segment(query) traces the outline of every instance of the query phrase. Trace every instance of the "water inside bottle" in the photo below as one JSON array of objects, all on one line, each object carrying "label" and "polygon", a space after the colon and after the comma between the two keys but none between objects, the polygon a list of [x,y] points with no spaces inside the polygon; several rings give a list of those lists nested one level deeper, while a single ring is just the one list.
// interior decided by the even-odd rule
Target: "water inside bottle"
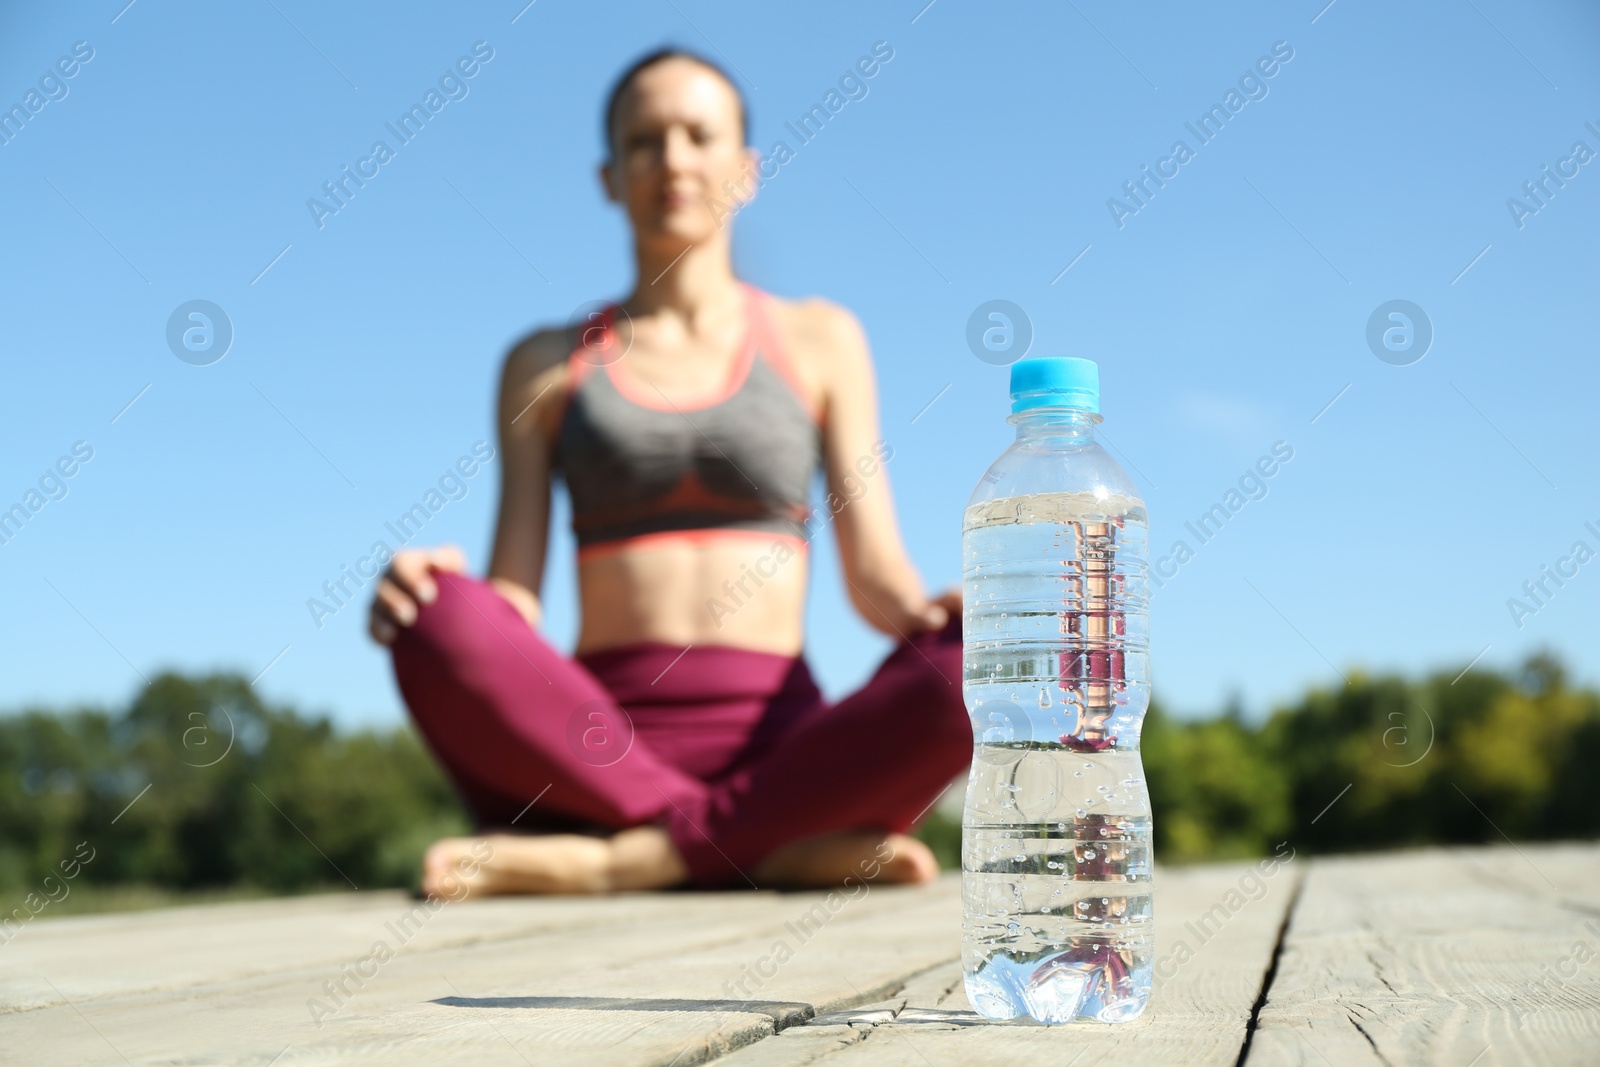
[{"label": "water inside bottle", "polygon": [[963,837],[964,967],[968,997],[979,1014],[998,1019],[1027,1015],[1049,1024],[1074,1020],[1127,1021],[1144,1011],[1152,975],[1150,803],[1138,751],[1138,734],[1148,703],[1147,518],[1138,500],[1085,493],[1055,493],[993,500],[969,508],[964,521],[964,690],[977,741],[966,800]]}]

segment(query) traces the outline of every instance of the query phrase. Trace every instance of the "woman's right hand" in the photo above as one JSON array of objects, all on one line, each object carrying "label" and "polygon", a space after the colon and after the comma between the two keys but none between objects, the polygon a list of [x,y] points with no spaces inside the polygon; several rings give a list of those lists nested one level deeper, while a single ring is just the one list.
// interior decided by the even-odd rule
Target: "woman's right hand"
[{"label": "woman's right hand", "polygon": [[430,549],[406,549],[394,555],[377,588],[369,613],[369,630],[374,640],[383,645],[390,645],[400,633],[400,629],[415,622],[420,606],[430,603],[437,597],[437,583],[433,576],[434,571],[459,574],[464,572],[466,563],[464,555],[459,546],[445,545]]}]

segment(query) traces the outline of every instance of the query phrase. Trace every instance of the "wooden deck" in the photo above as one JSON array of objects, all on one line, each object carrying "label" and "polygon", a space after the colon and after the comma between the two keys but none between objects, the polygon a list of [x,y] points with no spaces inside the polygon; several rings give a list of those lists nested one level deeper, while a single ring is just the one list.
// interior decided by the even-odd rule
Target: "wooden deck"
[{"label": "wooden deck", "polygon": [[1124,1026],[991,1024],[970,1013],[959,976],[959,874],[924,888],[873,888],[853,900],[819,893],[729,892],[471,901],[430,910],[396,892],[372,892],[32,922],[0,950],[0,1062],[23,1064],[374,1064],[688,1067],[711,1062],[729,1067],[1135,1064],[1534,1065],[1600,1064],[1600,845],[1565,845],[1428,851],[1288,863],[1257,885],[1249,863],[1161,871],[1157,883],[1158,977],[1150,1010]]}]

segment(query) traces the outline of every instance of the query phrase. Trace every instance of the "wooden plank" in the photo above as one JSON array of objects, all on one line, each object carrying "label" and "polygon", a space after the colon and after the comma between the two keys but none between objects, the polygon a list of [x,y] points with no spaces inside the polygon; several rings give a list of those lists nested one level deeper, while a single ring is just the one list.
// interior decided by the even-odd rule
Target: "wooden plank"
[{"label": "wooden plank", "polygon": [[1573,905],[1562,882],[1574,883],[1585,870],[1591,891],[1600,869],[1600,846],[1542,848],[1524,845],[1472,850],[1443,850],[1320,860],[1313,866],[1285,939],[1279,966],[1251,1043],[1248,1064],[1464,1064],[1592,1065],[1600,1060],[1600,962],[1600,915]]},{"label": "wooden plank", "polygon": [[[714,1059],[737,1067],[982,1064],[1107,1059],[1189,1065],[1234,1063],[1304,860],[1258,879],[1247,864],[1159,871],[1156,886],[1158,977],[1151,1008],[1140,1021],[1125,1026],[992,1024],[971,1014],[959,979],[959,875],[926,887],[876,887],[852,900],[819,893],[677,893],[485,901],[446,906],[318,1026],[307,1003],[361,957],[410,902],[387,894],[244,903],[131,915],[40,921],[0,950],[0,989],[35,998],[0,1014],[0,1047],[18,1062],[310,1064],[648,1064],[687,1067]],[[1600,965],[1575,954],[1578,945],[1600,955],[1600,916],[1592,907],[1600,847],[1565,845],[1333,858],[1312,867],[1249,1051],[1249,1063],[1516,1063],[1587,1063],[1600,1035]]]},{"label": "wooden plank", "polygon": [[376,940],[434,950],[492,939],[520,938],[601,924],[651,928],[676,922],[701,923],[713,917],[769,916],[783,895],[775,893],[636,894],[627,898],[549,897],[536,900],[501,898],[444,904],[436,909],[397,890],[172,908],[146,912],[33,921],[0,949],[0,1012],[30,1009],[75,1000],[212,983],[286,970],[323,966],[332,969],[368,954]]},{"label": "wooden plank", "polygon": [[[1149,1009],[1137,1022],[1118,1025],[1080,1024],[1047,1028],[1023,1019],[997,1024],[976,1016],[966,998],[958,958],[912,976],[895,995],[846,1011],[822,1014],[804,1026],[792,1027],[716,1062],[718,1067],[791,1067],[820,1061],[829,1067],[962,1065],[1012,1067],[1030,1057],[1051,1065],[1078,1055],[1086,1063],[1122,1058],[1124,1062],[1230,1066],[1236,1063],[1265,973],[1301,874],[1294,861],[1276,864],[1267,878],[1251,863],[1158,870],[1155,902],[1158,972]],[[959,910],[953,910],[948,922],[959,924]]]},{"label": "wooden plank", "polygon": [[[1600,849],[1593,842],[1546,845],[1528,845],[1516,846],[1522,881],[1530,885],[1540,885],[1554,894],[1565,906],[1600,914]],[[1462,850],[1458,855],[1479,876],[1504,880],[1504,850],[1479,850]]]},{"label": "wooden plank", "polygon": [[[959,958],[908,977],[899,991],[889,998],[821,1012],[802,1025],[796,1025],[780,1030],[777,1040],[762,1040],[716,1062],[717,1067],[797,1067],[823,1060],[865,1040],[879,1026],[903,1018],[932,1023],[926,1016],[938,1015],[941,1019],[949,1013],[939,1008],[963,982]],[[949,1030],[969,1023],[966,1019],[935,1024]],[[968,1008],[958,1014],[978,1018]],[[930,1008],[914,1007],[923,1004],[934,1006]]]},{"label": "wooden plank", "polygon": [[[653,1062],[688,1067],[762,1038],[823,1008],[880,998],[917,972],[958,953],[959,880],[947,879],[930,887],[876,887],[857,895],[725,893],[640,894],[602,899],[547,898],[481,902],[443,909],[435,923],[457,908],[474,937],[417,938],[389,960],[367,965],[377,973],[351,991],[333,1015],[314,1020],[309,1002],[341,970],[324,960],[249,974],[250,962],[215,962],[216,979],[201,982],[140,978],[162,966],[135,922],[100,940],[100,964],[126,991],[79,996],[56,981],[57,1003],[0,1016],[0,1045],[19,1059],[72,1063],[269,1062],[289,1045],[282,1063],[337,1062],[389,1064],[504,1061],[596,1066]],[[250,944],[248,935],[210,917],[230,953]],[[490,937],[495,922],[519,915],[524,930]],[[368,911],[362,949],[382,927]],[[790,948],[778,966],[771,965],[780,941]],[[35,980],[53,982],[47,957]]]}]

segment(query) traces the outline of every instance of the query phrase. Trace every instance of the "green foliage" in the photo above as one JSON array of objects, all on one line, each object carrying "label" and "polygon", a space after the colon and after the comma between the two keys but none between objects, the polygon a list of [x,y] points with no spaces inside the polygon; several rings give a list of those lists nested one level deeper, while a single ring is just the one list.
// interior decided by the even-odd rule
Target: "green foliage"
[{"label": "green foliage", "polygon": [[[1346,684],[1312,691],[1258,723],[1247,723],[1235,708],[1214,719],[1176,720],[1155,703],[1146,719],[1140,743],[1151,797],[1157,857],[1169,864],[1268,855],[1281,840],[1311,852],[1358,851],[1432,844],[1468,844],[1504,840],[1567,839],[1600,836],[1600,700],[1600,693],[1571,687],[1556,660],[1540,654],[1509,675],[1483,671],[1437,673],[1420,680],[1351,674]],[[948,867],[959,864],[959,823],[937,812],[917,831]]]},{"label": "green foliage", "polygon": [[[1278,711],[1261,732],[1265,753],[1288,766],[1294,785],[1291,814],[1297,837],[1314,849],[1354,849],[1433,843],[1473,843],[1490,841],[1594,836],[1600,829],[1600,785],[1590,773],[1600,722],[1600,693],[1570,688],[1558,663],[1546,656],[1535,656],[1513,675],[1441,672],[1418,682],[1352,676],[1348,686],[1309,694],[1297,707]],[[1323,812],[1346,785],[1350,794]]]},{"label": "green foliage", "polygon": [[83,841],[94,851],[73,885],[158,885],[187,891],[246,885],[282,893],[322,886],[342,888],[415,885],[422,851],[434,837],[466,831],[467,818],[430,755],[410,729],[337,734],[327,720],[304,718],[290,709],[265,707],[243,678],[225,674],[192,679],[168,673],[156,678],[120,716],[85,708],[58,715],[35,709],[0,719],[0,888],[9,895],[37,889]]},{"label": "green foliage", "polygon": [[1570,688],[1558,662],[1538,654],[1509,676],[1485,671],[1436,673],[1420,680],[1350,674],[1345,685],[1314,690],[1253,728],[1228,719],[1173,723],[1153,711],[1144,738],[1159,856],[1173,863],[1264,852],[1278,839],[1321,852],[1496,841],[1600,836],[1600,781],[1587,771],[1600,756],[1600,692]]},{"label": "green foliage", "polygon": [[1257,733],[1235,716],[1192,722],[1173,722],[1156,702],[1150,710],[1140,740],[1152,804],[1156,848],[1160,858],[1172,860],[1223,859],[1263,855],[1284,838],[1289,826],[1290,779],[1281,763],[1264,757]]},{"label": "green foliage", "polygon": [[913,835],[927,845],[934,854],[943,870],[959,870],[961,866],[961,842],[962,828],[959,816],[953,817],[935,807],[915,830]]},{"label": "green foliage", "polygon": [[[466,832],[469,821],[435,762],[410,728],[343,733],[324,720],[263,704],[242,677],[163,674],[117,715],[99,709],[29,710],[0,718],[0,900],[10,903],[35,890],[85,841],[94,854],[73,883],[88,897],[143,899],[167,891],[218,893],[301,892],[317,888],[415,886],[422,851],[436,837]],[[1281,840],[1315,852],[1490,841],[1600,836],[1600,693],[1571,686],[1557,661],[1538,655],[1510,674],[1441,672],[1419,680],[1351,674],[1346,685],[1318,689],[1254,724],[1233,710],[1212,719],[1178,720],[1153,706],[1140,739],[1153,805],[1157,855],[1168,863],[1267,855]],[[959,867],[960,823],[936,811],[918,830],[948,868]]]}]

